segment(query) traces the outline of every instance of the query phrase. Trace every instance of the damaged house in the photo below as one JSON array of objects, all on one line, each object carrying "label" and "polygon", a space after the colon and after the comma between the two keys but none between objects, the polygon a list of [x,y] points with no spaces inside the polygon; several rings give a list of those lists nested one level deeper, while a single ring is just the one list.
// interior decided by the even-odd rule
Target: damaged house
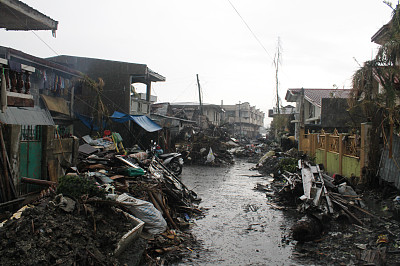
[{"label": "damaged house", "polygon": [[306,132],[315,130],[316,131],[323,129],[326,130],[334,130],[335,128],[341,131],[348,129],[351,118],[346,110],[348,109],[347,99],[350,97],[351,90],[345,89],[307,89],[302,88],[298,89],[288,89],[285,98],[287,102],[296,102],[295,119],[290,122],[295,124],[295,133],[296,139],[298,139],[300,128],[305,128]]},{"label": "damaged house", "polygon": [[[162,82],[166,80],[163,76],[153,71],[144,64],[139,64],[83,57],[69,56],[63,55],[49,58],[49,60],[77,70],[83,73],[92,80],[89,85],[83,81],[77,88],[74,95],[76,103],[74,110],[75,114],[80,120],[75,123],[75,134],[78,136],[83,136],[100,130],[111,122],[107,119],[115,112],[121,122],[120,116],[127,116],[123,123],[112,124],[112,130],[120,133],[125,145],[132,146],[136,143],[140,142],[144,147],[148,140],[139,140],[144,137],[143,129],[147,132],[153,132],[162,128],[153,129],[145,126],[154,122],[148,118],[151,103],[156,101],[156,97],[151,95],[151,84],[154,82]],[[136,93],[134,85],[138,83],[146,85],[146,93]],[[102,122],[97,121],[99,117],[103,118]]]},{"label": "damaged house", "polygon": [[[79,72],[74,70],[11,48],[0,47],[1,91],[0,96],[1,100],[0,123],[1,121],[0,137],[2,160],[0,176],[1,185],[0,202],[12,202],[21,195],[42,188],[32,184],[46,180],[57,181],[58,176],[62,175],[63,171],[61,164],[73,162],[76,158],[77,150],[77,142],[71,135],[73,131],[72,122],[73,96],[75,79],[81,76]],[[23,3],[15,0],[5,0],[0,2],[0,27],[9,30],[51,30],[54,35],[57,28],[58,22]],[[16,202],[25,199],[20,197]]]},{"label": "damaged house", "polygon": [[202,104],[190,102],[181,102],[179,103],[171,103],[170,105],[174,116],[180,118],[197,122],[199,126],[207,128],[209,125],[220,126],[221,124],[221,118],[224,112],[221,106],[213,104]]},{"label": "damaged house", "polygon": [[77,149],[77,142],[73,137],[73,120],[72,109],[74,104],[73,93],[76,79],[80,78],[80,73],[76,71],[41,58],[36,57],[11,48],[0,47],[0,65],[4,73],[2,97],[2,112],[0,112],[0,120],[5,126],[6,133],[5,140],[9,154],[13,176],[17,189],[21,193],[27,192],[35,187],[22,185],[18,176],[30,178],[56,181],[58,176],[62,175],[62,169],[60,163],[64,161],[72,162],[76,159]]}]

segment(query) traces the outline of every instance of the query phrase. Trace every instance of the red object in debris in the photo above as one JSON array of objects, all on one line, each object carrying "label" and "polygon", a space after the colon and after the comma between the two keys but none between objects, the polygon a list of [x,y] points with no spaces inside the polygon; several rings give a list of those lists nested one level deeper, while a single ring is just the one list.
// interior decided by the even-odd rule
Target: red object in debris
[{"label": "red object in debris", "polygon": [[109,130],[105,130],[104,133],[104,137],[107,136],[111,135],[111,131]]}]

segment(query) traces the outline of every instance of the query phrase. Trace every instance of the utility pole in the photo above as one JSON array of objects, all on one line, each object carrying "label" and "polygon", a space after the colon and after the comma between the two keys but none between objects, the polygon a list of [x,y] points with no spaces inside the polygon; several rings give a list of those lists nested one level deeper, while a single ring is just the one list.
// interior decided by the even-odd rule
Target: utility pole
[{"label": "utility pole", "polygon": [[239,100],[239,120],[240,132],[239,143],[243,142],[242,141],[242,130],[241,115],[241,103]]},{"label": "utility pole", "polygon": [[199,112],[200,110],[199,119],[199,125],[201,128],[201,121],[203,114],[202,101],[201,92],[201,88],[199,80],[199,75],[197,74],[196,73],[197,81],[199,96],[199,105],[200,103]]},{"label": "utility pole", "polygon": [[274,64],[276,71],[276,91],[277,99],[276,106],[278,114],[279,116],[280,112],[280,106],[279,89],[279,81],[278,77],[279,65],[281,64],[280,53],[280,37],[278,37],[277,51],[275,55]]}]

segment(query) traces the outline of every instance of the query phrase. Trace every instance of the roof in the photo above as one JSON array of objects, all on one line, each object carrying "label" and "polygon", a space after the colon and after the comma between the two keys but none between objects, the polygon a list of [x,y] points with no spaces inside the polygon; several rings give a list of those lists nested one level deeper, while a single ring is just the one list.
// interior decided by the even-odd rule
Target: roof
[{"label": "roof", "polygon": [[371,42],[373,42],[380,45],[383,45],[385,41],[387,41],[389,31],[391,27],[391,22],[389,22],[381,27],[371,38]]},{"label": "roof", "polygon": [[[177,102],[175,103],[170,103],[171,107],[183,107],[181,108],[188,107],[198,107],[201,105],[197,102]],[[214,104],[202,103],[202,106],[205,107],[209,107],[219,109],[217,110],[222,110],[222,107],[219,105]]]},{"label": "roof", "polygon": [[41,66],[54,69],[55,70],[74,76],[79,77],[83,75],[82,73],[73,69],[46,59],[40,58],[9,47],[0,46],[0,58],[5,58],[9,57],[10,60],[14,60],[15,62],[15,59],[24,61],[28,64],[33,64],[36,66]]},{"label": "roof", "polygon": [[43,14],[22,2],[17,0],[0,0],[0,28],[4,28],[7,30],[49,30],[56,31],[58,26],[58,22]]},{"label": "roof", "polygon": [[308,101],[319,107],[321,107],[322,98],[349,98],[350,96],[351,90],[349,89],[305,89],[300,88],[296,89],[288,89],[285,98],[286,101],[291,102],[296,102],[298,98],[301,94],[301,91],[304,90],[304,98]]},{"label": "roof", "polygon": [[145,83],[146,81],[157,82],[166,80],[165,77],[152,70],[148,68],[146,64],[142,64],[126,62],[103,59],[84,57],[64,55],[57,56],[46,58],[50,61],[65,65],[69,67],[74,68],[90,76],[90,73],[94,71],[97,72],[101,72],[109,73],[111,69],[125,73],[129,73],[134,78],[135,82],[141,82]]},{"label": "roof", "polygon": [[51,116],[47,110],[42,109],[38,107],[7,107],[6,112],[0,112],[0,121],[5,124],[24,125],[54,125],[54,122]]}]

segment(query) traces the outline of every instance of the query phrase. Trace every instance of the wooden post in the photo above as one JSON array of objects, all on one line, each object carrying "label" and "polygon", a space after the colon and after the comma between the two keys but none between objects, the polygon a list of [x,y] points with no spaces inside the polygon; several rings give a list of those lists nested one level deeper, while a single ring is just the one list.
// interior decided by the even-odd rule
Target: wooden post
[{"label": "wooden post", "polygon": [[328,169],[327,160],[327,156],[329,148],[329,134],[325,134],[325,140],[324,155],[324,165],[326,172]]},{"label": "wooden post", "polygon": [[311,141],[311,157],[315,157],[316,155],[317,138],[317,134],[312,133],[310,136],[311,136],[310,143]]},{"label": "wooden post", "polygon": [[299,133],[299,138],[298,149],[299,151],[303,151],[304,149],[303,150],[304,140],[305,128],[303,127],[304,128],[300,128]]},{"label": "wooden post", "polygon": [[370,135],[371,127],[372,127],[370,123],[362,123],[361,126],[361,141],[360,160],[360,173],[364,172],[361,170],[368,165],[368,155],[369,151]]},{"label": "wooden post", "polygon": [[338,142],[339,148],[338,146],[339,150],[339,174],[342,175],[343,175],[343,158],[344,154],[343,143],[343,134],[339,134],[339,138]]}]

